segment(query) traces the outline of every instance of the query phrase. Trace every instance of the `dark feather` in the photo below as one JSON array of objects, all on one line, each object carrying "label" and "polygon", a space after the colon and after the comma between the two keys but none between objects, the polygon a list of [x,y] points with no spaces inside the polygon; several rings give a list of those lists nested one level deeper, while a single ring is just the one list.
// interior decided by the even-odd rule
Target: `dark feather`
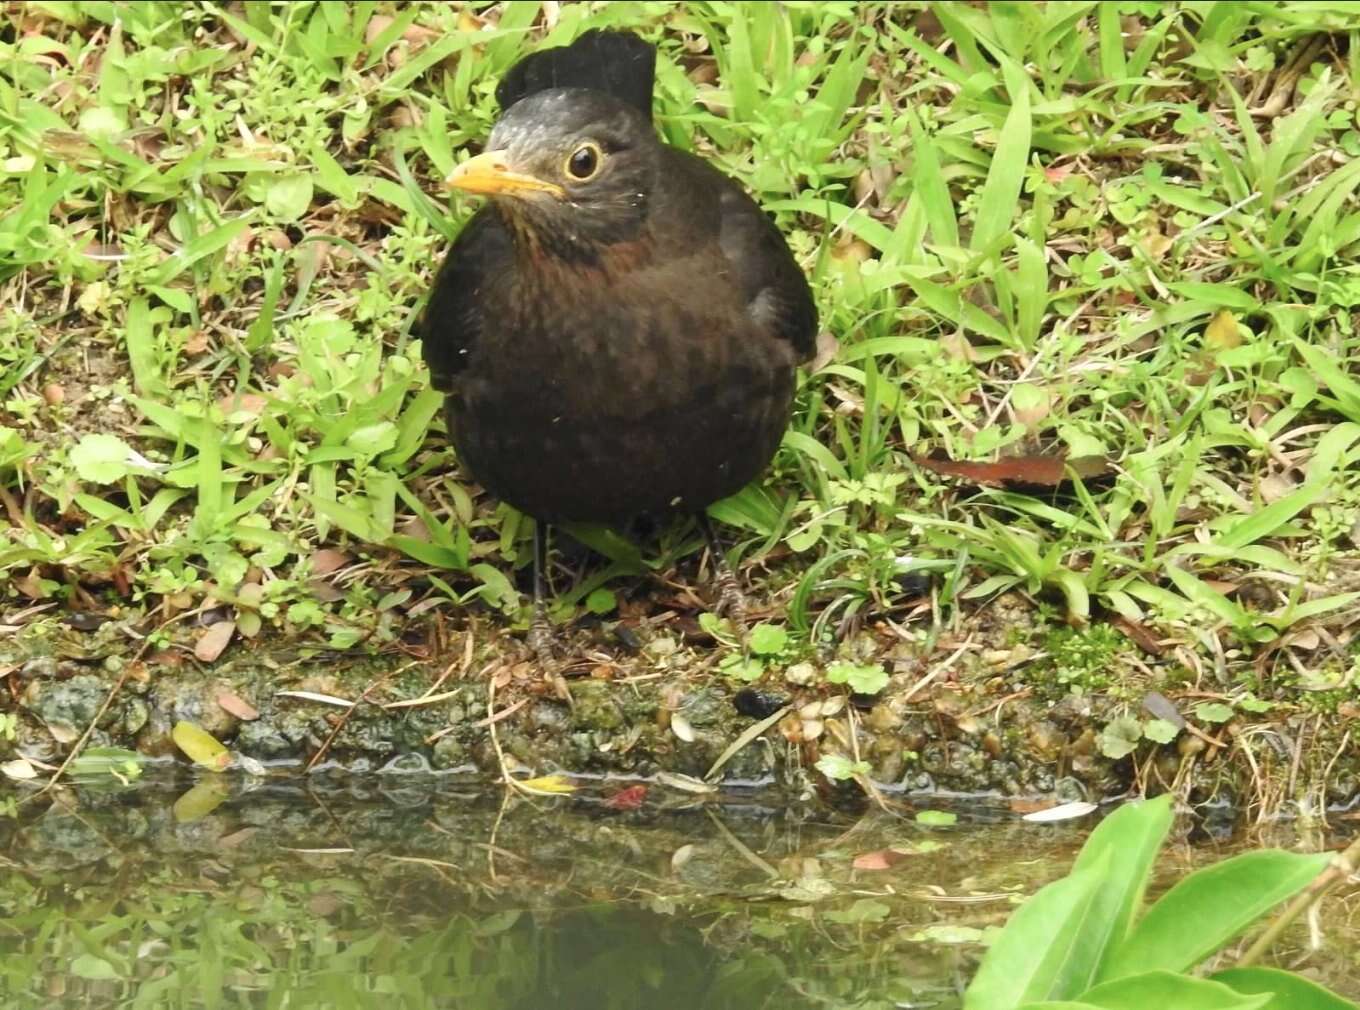
[{"label": "dark feather", "polygon": [[[736,286],[752,320],[769,336],[790,342],[799,363],[809,361],[816,353],[817,311],[806,278],[772,219],[739,184],[700,158],[675,148],[663,149],[663,172],[669,183],[668,197],[658,201],[658,211],[669,218],[662,228],[678,229],[682,217],[693,226],[700,221],[711,221],[711,230],[694,236],[695,242],[715,244],[720,275],[709,280],[719,284],[724,279]],[[707,213],[697,210],[706,205],[717,205]]]},{"label": "dark feather", "polygon": [[508,71],[496,89],[497,100],[503,111],[530,94],[553,88],[583,88],[604,92],[640,110],[650,121],[656,57],[656,48],[633,33],[597,29],[586,32],[570,45],[542,50],[528,55]]},{"label": "dark feather", "polygon": [[483,305],[489,285],[510,275],[515,268],[511,237],[492,208],[484,207],[468,221],[456,239],[439,272],[421,322],[422,347],[434,388],[445,393],[454,392],[456,376],[466,368],[483,326]]}]

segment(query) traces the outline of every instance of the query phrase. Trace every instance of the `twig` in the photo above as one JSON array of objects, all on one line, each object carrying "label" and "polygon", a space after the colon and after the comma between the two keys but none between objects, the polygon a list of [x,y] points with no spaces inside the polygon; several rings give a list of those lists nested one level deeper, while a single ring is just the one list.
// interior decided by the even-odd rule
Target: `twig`
[{"label": "twig", "polygon": [[711,808],[705,811],[727,843],[744,859],[772,879],[779,878],[779,872],[769,863],[763,859],[738,839],[731,832]]},{"label": "twig", "polygon": [[496,723],[511,710],[499,713],[495,710],[496,676],[488,677],[487,716],[483,721],[489,728],[490,736],[504,782],[510,791],[527,796],[555,796],[559,793],[534,788],[523,783],[513,777],[506,763],[505,755],[497,734]]},{"label": "twig", "polygon": [[370,694],[382,686],[393,677],[417,664],[411,663],[395,670],[389,671],[371,682],[354,704],[342,714],[321,746],[304,767],[303,774],[308,774],[320,761],[328,751],[332,744],[359,706],[368,700]]},{"label": "twig", "polygon": [[777,723],[792,710],[792,705],[785,705],[768,717],[749,727],[733,741],[715,761],[704,776],[705,781],[712,781],[716,775],[727,762],[748,744],[760,736],[768,729]]},{"label": "twig", "polygon": [[497,712],[473,723],[471,728],[476,729],[488,727],[507,718],[528,704],[529,698],[523,698]]},{"label": "twig", "polygon": [[84,747],[102,718],[126,681],[134,665],[139,664],[157,636],[170,625],[196,612],[187,611],[161,623],[154,632],[143,639],[142,644],[135,654],[125,663],[117,679],[83,733],[74,746],[45,784],[37,791],[24,798],[25,803],[50,791],[57,783]]},{"label": "twig", "polygon": [[945,672],[971,647],[972,637],[971,636],[942,663],[915,684],[900,698],[901,704],[909,701],[918,693]]},{"label": "twig", "polygon": [[1335,855],[1329,864],[1286,908],[1239,959],[1237,967],[1248,967],[1256,963],[1296,918],[1326,894],[1357,873],[1360,863],[1360,838],[1356,838],[1344,851]]},{"label": "twig", "polygon": [[399,700],[383,704],[379,707],[388,710],[421,707],[456,698],[462,694],[463,689],[459,688],[433,695],[423,695],[416,698]]}]

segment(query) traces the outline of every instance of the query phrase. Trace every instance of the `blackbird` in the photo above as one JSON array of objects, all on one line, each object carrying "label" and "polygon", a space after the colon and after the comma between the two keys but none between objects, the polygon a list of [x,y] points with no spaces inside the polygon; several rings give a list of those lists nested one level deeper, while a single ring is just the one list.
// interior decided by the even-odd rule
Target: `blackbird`
[{"label": "blackbird", "polygon": [[790,420],[797,365],[814,356],[817,313],[806,279],[774,223],[737,183],[700,158],[664,144],[650,117],[657,50],[634,33],[594,30],[569,45],[532,53],[507,72],[495,91],[502,112],[482,153],[458,165],[445,185],[491,198],[460,231],[437,275],[422,324],[423,351],[435,388],[445,393],[448,431],[464,469],[489,492],[535,520],[533,646],[545,661],[552,647],[544,603],[547,524],[570,522],[617,525],[638,516],[688,512],[698,518],[713,552],[724,611],[741,624],[741,596],[706,517],[706,506],[741,489],[767,467]]}]

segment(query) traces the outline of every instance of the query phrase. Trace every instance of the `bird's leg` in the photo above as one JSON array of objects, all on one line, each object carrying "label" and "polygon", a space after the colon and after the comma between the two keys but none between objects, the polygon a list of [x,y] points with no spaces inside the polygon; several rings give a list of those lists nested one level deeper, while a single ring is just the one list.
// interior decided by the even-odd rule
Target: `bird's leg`
[{"label": "bird's leg", "polygon": [[528,643],[545,672],[553,666],[555,658],[555,638],[547,612],[547,586],[546,577],[548,562],[548,532],[543,523],[534,520],[533,598],[533,611],[528,634]]},{"label": "bird's leg", "polygon": [[564,676],[558,664],[556,637],[547,614],[548,527],[544,523],[534,520],[534,531],[533,613],[528,634],[528,643],[539,665],[544,680],[551,684],[557,697],[572,707],[573,701]]},{"label": "bird's leg", "polygon": [[718,615],[727,617],[732,623],[739,637],[744,641],[747,627],[747,606],[746,599],[740,588],[736,575],[728,564],[720,542],[707,514],[699,513],[698,520],[708,545],[714,568],[714,582],[719,592],[715,610]]}]

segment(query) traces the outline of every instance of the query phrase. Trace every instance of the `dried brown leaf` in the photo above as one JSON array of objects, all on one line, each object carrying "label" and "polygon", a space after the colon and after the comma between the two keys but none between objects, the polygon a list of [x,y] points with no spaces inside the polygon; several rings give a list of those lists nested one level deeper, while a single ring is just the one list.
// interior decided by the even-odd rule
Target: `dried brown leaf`
[{"label": "dried brown leaf", "polygon": [[234,693],[225,689],[219,691],[216,697],[217,704],[224,710],[235,717],[244,721],[252,721],[259,718],[259,712],[249,703]]},{"label": "dried brown leaf", "polygon": [[316,550],[311,556],[312,575],[317,576],[323,576],[331,573],[350,563],[354,559],[348,554],[339,550],[328,548]]},{"label": "dried brown leaf", "polygon": [[201,661],[207,663],[216,661],[230,642],[235,632],[236,626],[234,621],[218,621],[207,628],[195,643],[194,654]]}]

